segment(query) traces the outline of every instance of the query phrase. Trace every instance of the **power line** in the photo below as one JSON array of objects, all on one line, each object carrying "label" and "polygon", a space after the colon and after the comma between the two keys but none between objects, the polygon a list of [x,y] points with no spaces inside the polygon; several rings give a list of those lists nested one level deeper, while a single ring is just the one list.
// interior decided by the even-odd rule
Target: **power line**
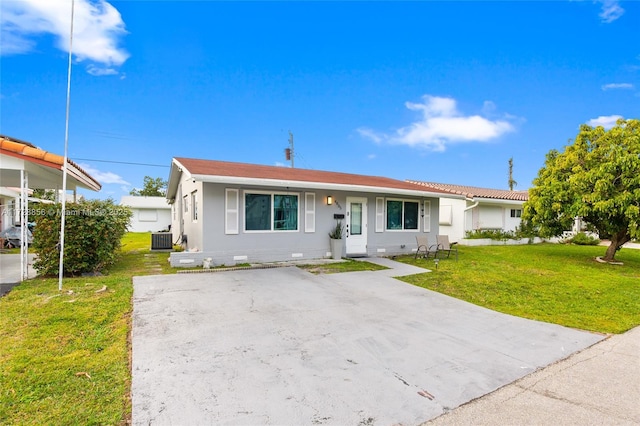
[{"label": "power line", "polygon": [[78,161],[103,162],[104,163],[124,164],[129,165],[145,166],[156,167],[163,167],[168,168],[171,166],[154,164],[142,163],[126,162],[118,161],[102,160],[94,159],[76,158],[73,160]]}]

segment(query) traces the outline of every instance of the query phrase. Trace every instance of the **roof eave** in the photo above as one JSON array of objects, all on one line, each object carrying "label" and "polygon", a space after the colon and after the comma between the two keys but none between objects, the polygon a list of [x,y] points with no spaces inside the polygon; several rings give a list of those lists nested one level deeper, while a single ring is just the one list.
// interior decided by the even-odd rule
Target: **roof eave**
[{"label": "roof eave", "polygon": [[518,205],[522,205],[526,200],[501,199],[499,198],[491,198],[479,197],[477,196],[472,199],[475,201],[484,204],[499,204]]},{"label": "roof eave", "polygon": [[254,178],[227,176],[205,175],[194,174],[191,177],[197,181],[212,183],[248,186],[304,189],[316,189],[342,191],[348,191],[409,196],[424,197],[434,197],[439,198],[444,196],[452,198],[465,198],[454,194],[445,194],[433,192],[416,188],[415,190],[399,188],[335,183],[304,181]]},{"label": "roof eave", "polygon": [[167,184],[166,199],[171,204],[175,199],[176,195],[181,179],[182,172],[187,169],[176,159],[174,157],[172,160],[169,177]]}]

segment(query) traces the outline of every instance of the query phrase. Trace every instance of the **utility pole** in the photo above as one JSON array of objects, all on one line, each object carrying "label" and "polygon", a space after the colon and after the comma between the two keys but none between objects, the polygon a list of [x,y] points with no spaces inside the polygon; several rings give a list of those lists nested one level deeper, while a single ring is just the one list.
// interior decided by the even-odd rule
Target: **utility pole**
[{"label": "utility pole", "polygon": [[516,185],[517,187],[517,183],[513,178],[513,157],[511,157],[508,162],[509,166],[509,176],[508,183],[509,189],[511,192]]},{"label": "utility pole", "polygon": [[295,155],[294,148],[294,140],[293,135],[291,131],[289,131],[289,147],[285,149],[285,156],[287,161],[291,161],[291,168],[294,168],[294,159]]}]

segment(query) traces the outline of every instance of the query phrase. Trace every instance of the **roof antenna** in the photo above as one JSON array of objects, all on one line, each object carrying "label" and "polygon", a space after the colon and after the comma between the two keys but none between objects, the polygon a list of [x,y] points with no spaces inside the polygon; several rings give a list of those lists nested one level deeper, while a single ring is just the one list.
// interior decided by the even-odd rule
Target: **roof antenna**
[{"label": "roof antenna", "polygon": [[291,131],[289,131],[289,147],[285,149],[285,156],[286,160],[291,162],[291,168],[294,168],[294,155],[295,157],[294,148],[294,140],[293,135]]}]

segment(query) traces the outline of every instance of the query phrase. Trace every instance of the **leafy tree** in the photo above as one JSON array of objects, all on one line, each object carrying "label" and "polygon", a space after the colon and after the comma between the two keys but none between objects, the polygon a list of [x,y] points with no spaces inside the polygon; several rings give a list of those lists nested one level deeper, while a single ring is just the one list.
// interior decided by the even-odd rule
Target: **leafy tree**
[{"label": "leafy tree", "polygon": [[530,220],[543,236],[560,236],[564,230],[570,229],[575,217],[581,217],[590,224],[602,235],[610,235],[611,242],[603,259],[607,261],[613,261],[617,250],[625,243],[640,236],[640,123],[639,119],[621,120],[612,129],[606,130],[602,127],[582,126],[573,144],[567,145],[562,153],[552,150],[547,154],[545,164],[534,181],[534,187],[529,190],[529,201],[525,203],[523,219]]},{"label": "leafy tree", "polygon": [[[65,225],[64,275],[76,275],[87,272],[99,272],[110,266],[115,262],[120,246],[120,241],[127,229],[132,213],[127,207],[115,205],[112,199],[107,200],[93,200],[66,204]],[[59,243],[61,215],[61,204],[46,204],[37,210],[33,247],[37,255],[34,267],[42,275],[57,275],[59,268]]]},{"label": "leafy tree", "polygon": [[144,176],[144,184],[142,189],[137,189],[135,188],[130,191],[130,195],[139,196],[165,196],[168,182],[159,177],[157,178],[153,178],[149,176]]}]

